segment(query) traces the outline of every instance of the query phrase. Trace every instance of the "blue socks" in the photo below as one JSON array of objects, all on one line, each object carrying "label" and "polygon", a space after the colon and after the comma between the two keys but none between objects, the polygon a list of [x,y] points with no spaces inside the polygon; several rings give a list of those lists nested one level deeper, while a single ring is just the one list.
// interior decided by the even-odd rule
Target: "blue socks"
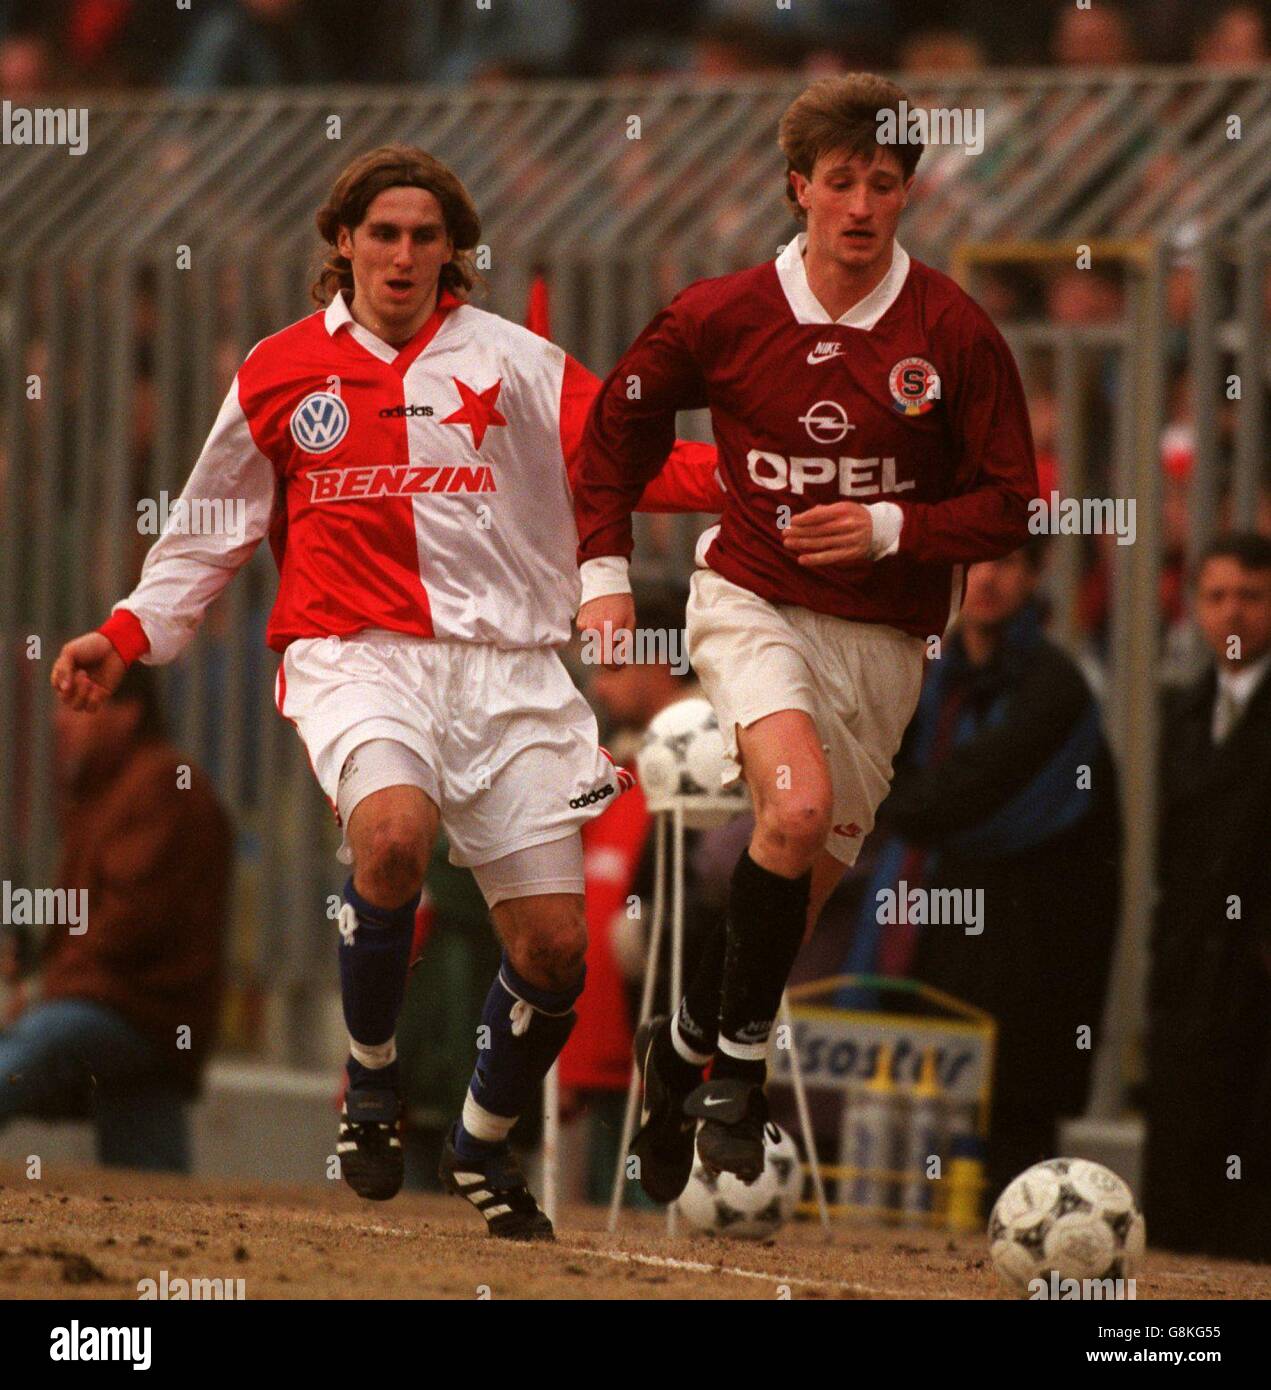
[{"label": "blue socks", "polygon": [[478,1057],[461,1121],[455,1132],[455,1150],[460,1156],[476,1160],[502,1149],[513,1126],[532,1101],[536,1090],[567,1041],[577,1017],[572,1008],[583,989],[585,970],[572,987],[556,993],[531,984],[517,973],[505,951],[499,973],[485,1001],[478,1038]]},{"label": "blue socks", "polygon": [[[583,990],[585,970],[568,990],[552,991],[535,986],[518,974],[505,951],[499,973],[484,1003],[478,1039],[478,1058],[460,1123],[455,1130],[455,1149],[461,1157],[477,1160],[504,1149],[511,1129],[528,1106],[568,1038],[577,1019],[572,1007]],[[376,1088],[399,1089],[394,1034],[404,998],[418,897],[394,909],[379,908],[358,895],[351,878],[345,888],[340,920],[339,958],[342,1002],[352,1050],[347,1066],[350,1089]]]},{"label": "blue socks", "polygon": [[382,1086],[397,1089],[394,1035],[404,996],[418,895],[399,907],[387,910],[369,903],[357,893],[351,877],[344,889],[344,904],[340,916],[339,965],[344,1016],[354,1052],[348,1063],[349,1087]]}]

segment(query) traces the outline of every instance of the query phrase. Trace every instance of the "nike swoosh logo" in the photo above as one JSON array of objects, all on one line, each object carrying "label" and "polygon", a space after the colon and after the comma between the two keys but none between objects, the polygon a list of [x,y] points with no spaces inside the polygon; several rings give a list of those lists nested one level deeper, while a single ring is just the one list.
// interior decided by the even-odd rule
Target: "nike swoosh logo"
[{"label": "nike swoosh logo", "polygon": [[820,352],[815,349],[809,353],[806,360],[809,365],[815,365],[841,355],[842,349],[836,344],[834,350],[826,352]]},{"label": "nike swoosh logo", "polygon": [[713,1098],[707,1097],[702,1102],[707,1106],[724,1104],[729,1103],[730,1097],[717,1097]]}]

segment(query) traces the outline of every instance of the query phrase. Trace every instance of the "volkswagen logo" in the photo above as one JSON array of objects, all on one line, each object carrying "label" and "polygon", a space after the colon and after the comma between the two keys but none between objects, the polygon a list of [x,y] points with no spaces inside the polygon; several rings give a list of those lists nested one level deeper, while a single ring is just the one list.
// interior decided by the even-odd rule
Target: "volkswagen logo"
[{"label": "volkswagen logo", "polygon": [[846,409],[836,401],[820,401],[798,418],[814,442],[828,444],[842,441],[849,430],[856,427],[849,424]]},{"label": "volkswagen logo", "polygon": [[299,449],[312,454],[323,454],[335,448],[347,433],[350,421],[347,407],[337,395],[324,390],[308,394],[297,406],[290,419],[290,432]]}]

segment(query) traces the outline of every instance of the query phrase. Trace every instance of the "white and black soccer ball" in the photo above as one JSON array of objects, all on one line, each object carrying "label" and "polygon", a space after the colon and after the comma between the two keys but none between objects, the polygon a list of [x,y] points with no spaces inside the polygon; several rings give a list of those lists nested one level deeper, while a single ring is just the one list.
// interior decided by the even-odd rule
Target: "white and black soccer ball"
[{"label": "white and black soccer ball", "polygon": [[1089,1160],[1060,1158],[1036,1164],[1014,1179],[1001,1193],[991,1213],[988,1230],[991,1259],[1000,1278],[1011,1290],[1024,1296],[1034,1279],[1104,1280],[1133,1278],[1145,1248],[1145,1222],[1129,1186],[1108,1168]]},{"label": "white and black soccer ball", "polygon": [[666,707],[651,722],[636,757],[637,769],[648,808],[652,812],[671,810],[677,803],[684,807],[685,825],[691,829],[704,829],[725,824],[749,807],[748,793],[740,779],[725,790],[721,785],[724,768],[724,747],[718,719],[709,701],[699,697],[678,701]]},{"label": "white and black soccer ball", "polygon": [[757,1180],[748,1186],[731,1174],[710,1175],[696,1158],[688,1185],[674,1204],[688,1226],[697,1232],[747,1239],[762,1239],[773,1235],[792,1217],[802,1194],[803,1174],[796,1147],[790,1136],[774,1123],[765,1126],[765,1168]]}]

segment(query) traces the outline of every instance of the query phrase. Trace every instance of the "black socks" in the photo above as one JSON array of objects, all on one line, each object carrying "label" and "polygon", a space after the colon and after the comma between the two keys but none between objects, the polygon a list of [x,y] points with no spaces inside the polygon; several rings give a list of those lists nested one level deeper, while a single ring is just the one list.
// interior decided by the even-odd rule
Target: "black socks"
[{"label": "black socks", "polygon": [[[719,1032],[713,1077],[738,1079],[761,1085],[765,1078],[768,1039],[791,971],[805,932],[811,881],[810,870],[794,880],[783,877],[757,865],[746,850],[740,858],[731,883],[719,1013]],[[693,1005],[687,995],[685,1003],[694,1018]]]}]

